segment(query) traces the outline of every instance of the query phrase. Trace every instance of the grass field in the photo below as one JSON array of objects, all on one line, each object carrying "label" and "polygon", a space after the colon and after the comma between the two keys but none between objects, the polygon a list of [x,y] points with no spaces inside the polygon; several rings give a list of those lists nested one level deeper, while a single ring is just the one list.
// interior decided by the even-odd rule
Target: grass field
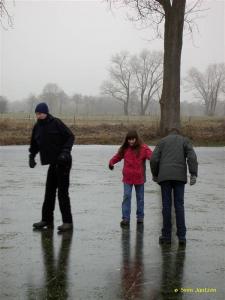
[{"label": "grass field", "polygon": [[[150,144],[154,144],[160,139],[159,132],[159,116],[128,116],[74,116],[64,115],[59,117],[69,126],[76,136],[76,144],[121,144],[125,134],[129,129],[133,128],[137,129],[145,142]],[[220,146],[225,144],[225,121],[223,118],[211,117],[184,117],[182,120],[182,133],[190,138],[195,145],[215,145]],[[18,145],[29,144],[31,132],[33,126],[36,120],[34,115],[19,113],[17,114],[4,114],[0,115],[0,129],[1,133],[0,138],[0,145]]]}]

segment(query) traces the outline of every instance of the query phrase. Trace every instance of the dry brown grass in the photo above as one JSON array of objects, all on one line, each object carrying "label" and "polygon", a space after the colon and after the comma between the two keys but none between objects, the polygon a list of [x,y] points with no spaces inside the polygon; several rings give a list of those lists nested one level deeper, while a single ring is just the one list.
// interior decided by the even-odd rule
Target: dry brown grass
[{"label": "dry brown grass", "polygon": [[[131,128],[136,128],[139,132],[145,142],[150,144],[154,144],[161,138],[158,134],[159,121],[158,118],[142,117],[108,117],[82,117],[76,118],[62,117],[62,120],[69,126],[76,136],[76,144],[121,144],[122,141],[127,131]],[[192,139],[195,145],[224,145],[225,137],[225,121],[221,118],[193,118],[184,118],[182,121],[182,133]],[[29,144],[32,128],[35,122],[34,118],[17,117],[17,115],[3,116],[0,119],[0,145],[18,145]]]}]

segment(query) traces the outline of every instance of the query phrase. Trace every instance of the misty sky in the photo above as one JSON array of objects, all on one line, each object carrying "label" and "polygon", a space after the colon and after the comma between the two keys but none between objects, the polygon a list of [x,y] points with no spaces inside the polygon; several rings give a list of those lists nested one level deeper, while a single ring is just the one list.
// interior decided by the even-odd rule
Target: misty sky
[{"label": "misty sky", "polygon": [[[99,89],[103,80],[107,79],[111,56],[123,50],[127,50],[132,54],[138,53],[145,48],[151,50],[163,50],[163,40],[153,40],[153,34],[150,28],[143,30],[138,29],[127,19],[124,11],[115,9],[111,12],[107,4],[102,1],[15,1],[15,6],[9,5],[10,12],[14,17],[14,28],[0,31],[0,69],[1,73],[0,84],[0,94],[5,96],[10,100],[18,100],[28,97],[31,92],[38,96],[46,83],[57,83],[70,96],[75,93],[81,93],[87,95],[96,95],[100,93]],[[203,71],[209,63],[224,62],[225,44],[224,30],[225,26],[225,0],[204,0],[203,8],[208,8],[197,21],[199,33],[196,29],[192,40],[189,35],[184,38],[182,61],[182,75],[193,65]]]}]

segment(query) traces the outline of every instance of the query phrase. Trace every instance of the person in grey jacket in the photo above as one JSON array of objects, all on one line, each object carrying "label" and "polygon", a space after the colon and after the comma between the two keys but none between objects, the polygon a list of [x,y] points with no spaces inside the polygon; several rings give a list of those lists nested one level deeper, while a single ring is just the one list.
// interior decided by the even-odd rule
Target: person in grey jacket
[{"label": "person in grey jacket", "polygon": [[159,184],[161,188],[163,221],[162,234],[159,238],[159,243],[171,243],[171,232],[172,226],[171,221],[172,191],[174,198],[174,203],[176,218],[177,234],[180,244],[186,244],[186,238],[185,214],[184,209],[184,189],[187,182],[187,165],[190,173],[190,185],[195,185],[198,171],[197,156],[189,139],[179,134],[179,130],[173,128],[166,137],[160,140],[153,152],[150,162],[151,171],[153,176],[153,180]]}]

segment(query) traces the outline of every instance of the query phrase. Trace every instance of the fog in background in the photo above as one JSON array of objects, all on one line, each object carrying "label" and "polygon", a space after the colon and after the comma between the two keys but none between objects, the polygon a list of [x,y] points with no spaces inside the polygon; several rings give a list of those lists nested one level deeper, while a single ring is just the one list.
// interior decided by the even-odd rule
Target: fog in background
[{"label": "fog in background", "polygon": [[[111,57],[122,50],[126,50],[133,54],[139,53],[143,49],[163,51],[163,39],[154,39],[154,32],[149,28],[142,29],[129,21],[126,15],[126,9],[109,9],[109,5],[103,1],[20,1],[8,2],[9,10],[14,19],[13,29],[5,30],[1,28],[0,45],[0,68],[1,72],[0,85],[0,95],[4,95],[10,101],[24,100],[31,94],[40,95],[46,83],[56,83],[70,97],[75,94],[81,94],[87,96],[89,103],[93,97],[98,97],[99,102],[100,88],[102,82],[108,78],[108,72]],[[203,72],[209,64],[224,62],[225,44],[224,20],[225,16],[225,2],[221,0],[208,1],[204,0],[201,8],[207,10],[197,14],[196,22],[198,29],[194,27],[193,35],[184,35],[182,58],[182,77],[186,76],[188,70],[194,66]],[[181,101],[191,102],[195,100],[192,94],[185,92],[182,88]],[[120,110],[121,104],[114,101],[114,106]],[[187,4],[192,1],[187,0]],[[95,109],[90,107],[90,111]]]}]

